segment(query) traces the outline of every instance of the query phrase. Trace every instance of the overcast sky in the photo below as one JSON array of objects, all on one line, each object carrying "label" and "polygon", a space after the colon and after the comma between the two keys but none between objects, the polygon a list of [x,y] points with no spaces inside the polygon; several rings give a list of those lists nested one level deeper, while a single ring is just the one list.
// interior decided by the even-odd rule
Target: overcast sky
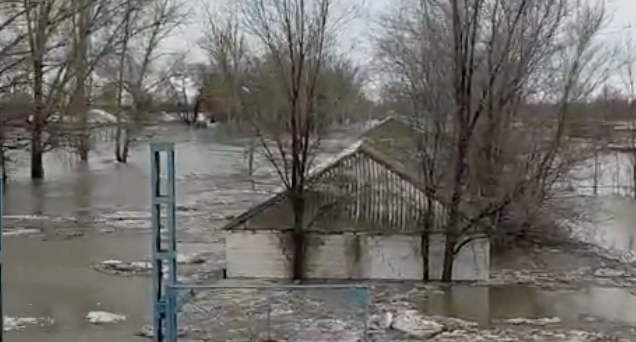
[{"label": "overcast sky", "polygon": [[[357,62],[364,64],[371,58],[372,52],[368,42],[373,18],[376,18],[391,5],[400,0],[341,0],[350,1],[360,5],[362,12],[347,29],[343,37],[345,48]],[[165,42],[164,47],[172,51],[189,51],[190,61],[204,61],[204,55],[197,49],[197,42],[201,34],[200,23],[206,11],[200,9],[205,5],[218,8],[222,7],[226,1],[237,1],[235,0],[182,0],[192,9],[193,15],[191,19],[191,24],[183,28],[171,38]],[[611,19],[609,25],[601,31],[600,39],[617,42],[630,34],[636,42],[636,0],[605,0]]]}]

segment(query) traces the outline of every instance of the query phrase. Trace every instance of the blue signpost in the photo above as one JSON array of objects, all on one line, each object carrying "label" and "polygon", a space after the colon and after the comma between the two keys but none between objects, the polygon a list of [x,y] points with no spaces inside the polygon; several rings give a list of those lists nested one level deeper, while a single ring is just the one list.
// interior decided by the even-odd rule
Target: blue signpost
[{"label": "blue signpost", "polygon": [[[150,162],[151,170],[151,209],[153,268],[153,299],[154,303],[153,324],[153,342],[176,341],[177,322],[176,317],[176,297],[172,290],[177,281],[176,244],[176,210],[175,187],[175,160],[174,143],[155,143],[150,146],[151,158]],[[165,166],[166,178],[163,178],[162,155],[165,156]],[[164,227],[168,233],[167,241],[161,237]],[[162,223],[165,210],[166,228]],[[167,276],[163,269],[167,265]]]},{"label": "blue signpost", "polygon": [[0,166],[0,342],[4,341],[3,340],[4,332],[4,321],[3,298],[3,290],[2,267],[2,246],[3,224],[3,220],[4,214],[3,207],[4,203],[3,199],[4,195],[4,179],[3,170]]}]

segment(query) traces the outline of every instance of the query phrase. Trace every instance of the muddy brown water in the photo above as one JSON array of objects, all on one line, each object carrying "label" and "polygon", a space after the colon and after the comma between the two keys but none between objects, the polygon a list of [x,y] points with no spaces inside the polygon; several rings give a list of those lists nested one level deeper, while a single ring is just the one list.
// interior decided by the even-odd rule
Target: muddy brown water
[{"label": "muddy brown water", "polygon": [[601,320],[620,325],[634,325],[636,321],[636,297],[625,289],[594,287],[572,291],[550,291],[537,288],[510,285],[510,286],[477,287],[465,286],[455,286],[440,294],[432,296],[422,303],[421,309],[426,312],[465,319],[486,325],[500,323],[513,318],[523,318],[534,319],[558,317],[564,326],[579,327],[591,321],[597,321]]},{"label": "muddy brown water", "polygon": [[[138,260],[146,257],[149,246],[146,234],[102,234],[73,239],[52,241],[43,241],[31,238],[9,238],[5,244],[5,308],[7,316],[16,317],[51,317],[56,323],[49,327],[35,328],[29,327],[22,332],[9,333],[8,341],[92,341],[99,342],[114,341],[118,342],[131,341],[132,334],[147,321],[150,306],[150,283],[148,279],[139,277],[124,278],[105,275],[94,271],[88,267],[93,263],[108,259],[125,259]],[[129,318],[125,322],[107,326],[97,326],[86,323],[85,318],[89,311],[105,311],[124,314]]]},{"label": "muddy brown water", "polygon": [[[118,342],[144,340],[133,335],[149,320],[151,309],[149,279],[141,277],[120,277],[98,273],[90,268],[91,264],[108,259],[139,260],[149,257],[150,239],[148,233],[148,158],[146,146],[139,146],[133,153],[130,165],[113,164],[111,152],[107,149],[97,151],[88,169],[67,162],[64,156],[49,155],[46,183],[34,185],[27,180],[28,170],[20,165],[14,170],[15,180],[10,183],[5,194],[5,233],[33,232],[37,234],[6,236],[4,246],[5,315],[12,317],[51,317],[55,323],[41,327],[28,326],[22,331],[9,333],[7,341],[26,342],[84,342]],[[245,141],[217,129],[193,131],[175,128],[159,133],[177,143],[179,217],[181,249],[206,250],[206,244],[217,244],[220,238],[212,230],[228,215],[234,214],[266,196],[275,186],[272,181],[257,185],[257,193],[252,192],[252,185],[245,181],[243,151]],[[455,287],[443,294],[431,297],[420,304],[423,311],[454,316],[484,323],[504,318],[559,316],[565,321],[575,321],[582,315],[600,316],[604,319],[636,324],[636,301],[628,292],[615,289],[591,289],[587,292],[549,293],[522,287]],[[107,311],[127,316],[126,322],[98,326],[87,323],[84,316],[91,311]],[[612,241],[612,230],[616,230],[616,240],[625,241],[631,234],[632,228],[621,226],[606,230],[605,241]]]}]

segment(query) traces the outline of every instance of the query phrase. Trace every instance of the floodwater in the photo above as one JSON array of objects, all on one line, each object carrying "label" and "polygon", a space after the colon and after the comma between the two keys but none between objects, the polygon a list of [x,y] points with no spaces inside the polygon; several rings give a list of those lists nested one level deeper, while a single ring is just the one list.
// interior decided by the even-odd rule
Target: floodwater
[{"label": "floodwater", "polygon": [[[70,163],[64,155],[48,155],[47,178],[43,184],[31,184],[26,166],[18,164],[13,171],[14,180],[7,187],[5,197],[5,230],[4,255],[5,315],[11,317],[39,317],[52,319],[54,323],[27,327],[23,331],[9,332],[8,340],[18,342],[122,342],[144,340],[134,334],[150,320],[151,305],[150,280],[143,277],[121,277],[102,274],[89,267],[95,263],[109,259],[137,261],[148,257],[151,244],[149,233],[149,182],[147,146],[142,144],[133,150],[130,163],[125,165],[113,163],[111,148],[96,151],[88,168]],[[219,236],[213,231],[225,218],[266,197],[278,185],[257,162],[257,181],[254,185],[247,180],[243,152],[247,140],[233,136],[219,128],[193,131],[174,127],[159,130],[157,138],[176,142],[179,218],[180,248],[194,250],[219,249]],[[518,287],[455,287],[443,295],[435,296],[422,303],[422,310],[484,322],[512,317],[541,317],[557,315],[567,321],[582,314],[636,323],[636,300],[625,291],[610,289],[592,289],[586,293],[550,293]],[[125,315],[127,321],[106,325],[92,325],[84,319],[90,311],[105,311]],[[326,144],[334,151],[348,142]],[[626,240],[622,235],[613,240]]]},{"label": "floodwater", "polygon": [[507,286],[479,287],[473,286],[454,286],[439,294],[426,299],[422,304],[422,310],[430,313],[460,318],[480,323],[486,325],[500,323],[510,319],[518,318],[537,319],[558,317],[565,326],[578,327],[587,325],[591,322],[603,321],[619,325],[632,326],[636,323],[636,297],[625,289],[596,287],[566,291],[550,291],[537,288],[509,285]]},{"label": "floodwater", "polygon": [[[136,277],[129,278],[109,276],[96,272],[89,268],[91,263],[109,259],[120,259],[131,258],[136,261],[147,256],[147,237],[137,234],[111,234],[58,241],[44,241],[26,238],[9,238],[5,244],[5,315],[12,317],[43,317],[52,318],[56,323],[50,326],[34,329],[28,328],[21,332],[9,333],[8,341],[60,341],[111,341],[120,342],[133,340],[132,334],[147,321],[150,304],[150,284],[146,278]],[[129,318],[126,322],[106,327],[94,326],[86,323],[84,317],[91,311],[105,311],[124,314]]]},{"label": "floodwater", "polygon": [[[134,335],[145,324],[150,323],[151,301],[151,280],[143,277],[121,277],[102,274],[89,267],[95,263],[111,259],[131,261],[145,260],[150,254],[151,242],[149,234],[149,158],[147,146],[142,144],[133,150],[129,164],[117,164],[113,162],[112,147],[96,151],[88,167],[73,163],[63,154],[47,155],[46,179],[41,185],[29,182],[27,165],[18,163],[11,171],[13,180],[7,185],[5,196],[5,231],[4,252],[5,316],[46,318],[54,321],[9,333],[8,340],[17,342],[64,341],[122,342],[143,339]],[[229,215],[234,214],[266,196],[278,185],[267,171],[265,162],[256,160],[256,183],[249,182],[246,173],[244,150],[246,139],[233,136],[219,128],[194,131],[179,127],[158,129],[155,139],[176,142],[178,216],[180,251],[189,252],[219,250],[219,236],[212,231]],[[126,322],[95,326],[84,319],[90,311],[105,311],[127,316]],[[327,149],[339,150],[340,142],[326,143]]]},{"label": "floodwater", "polygon": [[636,210],[635,210],[636,205],[632,198],[621,196],[608,196],[600,200],[589,199],[586,204],[595,215],[586,219],[580,226],[582,227],[581,232],[582,238],[586,240],[618,253],[624,254],[636,259]]}]

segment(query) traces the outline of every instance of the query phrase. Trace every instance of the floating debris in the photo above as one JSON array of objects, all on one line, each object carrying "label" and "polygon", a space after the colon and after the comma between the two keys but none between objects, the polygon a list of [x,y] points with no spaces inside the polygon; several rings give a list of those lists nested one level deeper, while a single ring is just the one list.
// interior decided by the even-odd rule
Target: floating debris
[{"label": "floating debris", "polygon": [[141,275],[149,275],[152,270],[152,263],[147,261],[143,261],[127,262],[119,260],[106,260],[92,266],[93,269],[99,272],[112,275],[128,276]]},{"label": "floating debris", "polygon": [[[135,335],[140,337],[153,338],[154,336],[153,326],[151,325],[144,325]],[[182,328],[179,328],[177,334],[178,337],[183,337],[187,336],[187,330]]]},{"label": "floating debris", "polygon": [[442,324],[426,318],[420,313],[415,310],[407,310],[397,314],[390,327],[411,336],[423,338],[430,338],[440,333],[444,330],[444,326]]},{"label": "floating debris", "polygon": [[104,311],[92,311],[87,314],[86,319],[89,322],[93,324],[103,324],[114,323],[126,320],[126,316],[108,312]]},{"label": "floating debris", "polygon": [[502,319],[502,323],[516,325],[528,325],[541,326],[557,324],[561,323],[561,319],[557,317],[548,317],[546,318],[538,318],[534,319],[526,318],[515,318],[503,320]]},{"label": "floating debris", "polygon": [[[152,263],[149,261],[125,261],[112,259],[102,261],[92,266],[93,269],[99,272],[111,275],[129,276],[150,275],[152,271],[153,267]],[[177,254],[177,262],[182,265],[197,265],[206,263],[208,258],[206,254],[202,253],[197,254]],[[164,270],[167,271],[167,266]]]},{"label": "floating debris", "polygon": [[625,270],[606,268],[600,268],[602,269],[598,269],[593,273],[595,277],[604,277],[608,278],[625,277],[630,275]]},{"label": "floating debris", "polygon": [[48,325],[53,323],[53,320],[50,318],[44,318],[22,317],[17,318],[15,317],[10,317],[4,316],[4,325],[3,330],[6,332],[15,331],[19,331],[25,329],[30,325]]}]

